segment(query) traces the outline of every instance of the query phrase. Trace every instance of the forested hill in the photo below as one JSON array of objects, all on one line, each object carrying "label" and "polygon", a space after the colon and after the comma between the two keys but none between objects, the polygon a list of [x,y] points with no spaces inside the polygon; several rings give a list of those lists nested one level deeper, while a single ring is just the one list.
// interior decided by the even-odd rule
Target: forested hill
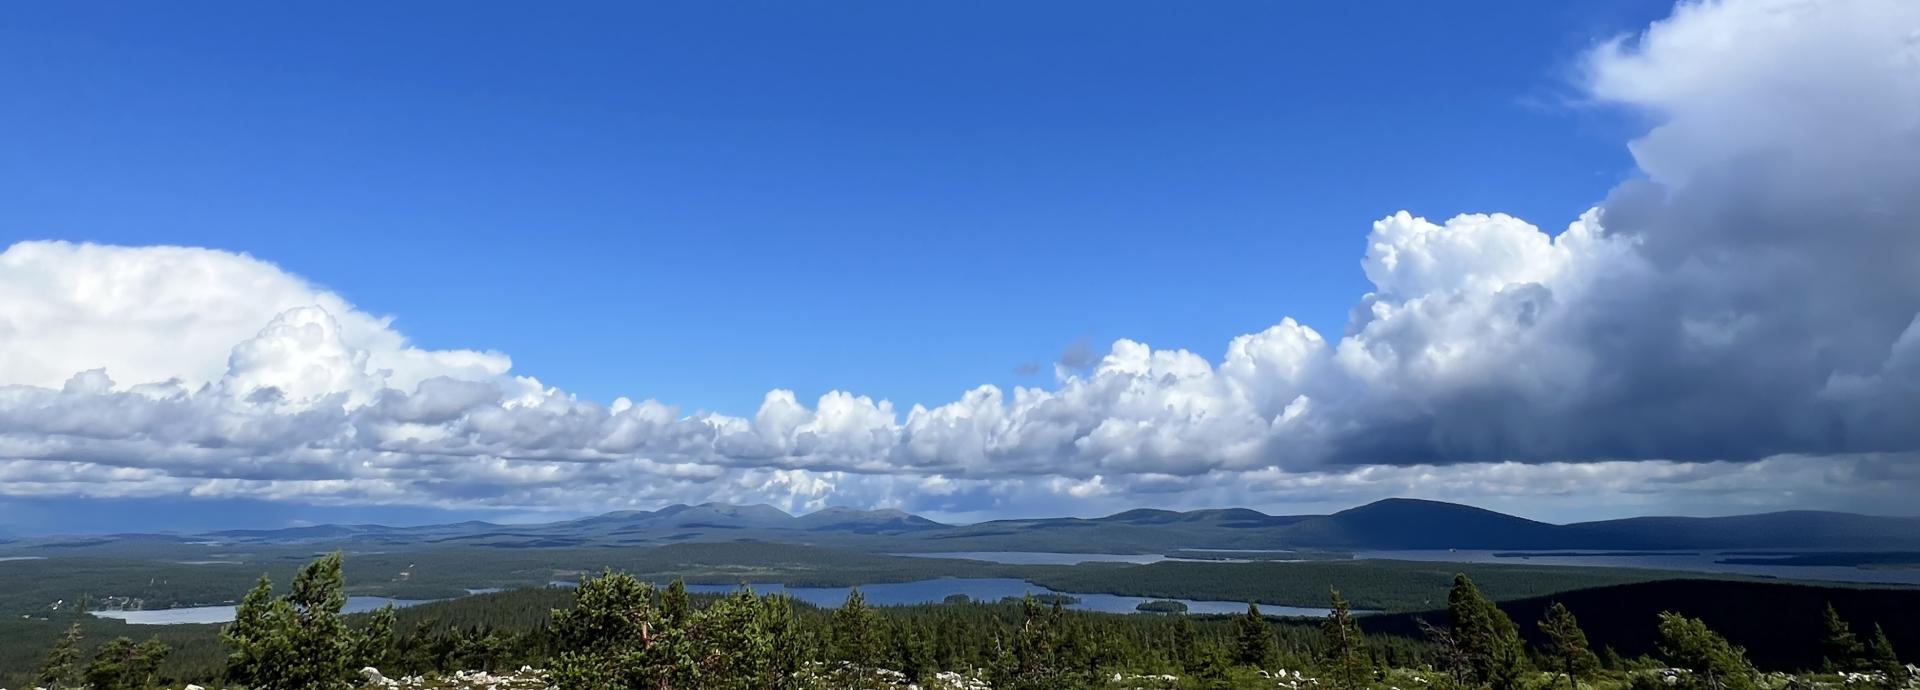
[{"label": "forested hill", "polygon": [[[1389,499],[1326,515],[1271,515],[1248,509],[1176,511],[1138,509],[1098,518],[1051,518],[1000,520],[967,525],[949,525],[900,511],[832,508],[797,517],[767,505],[677,505],[653,511],[622,511],[568,521],[529,525],[505,525],[483,522],[407,527],[376,525],[325,525],[280,529],[248,529],[146,539],[213,540],[225,543],[346,543],[458,545],[525,548],[747,541],[823,545],[877,551],[1033,551],[1161,553],[1179,549],[1612,549],[1617,550],[1800,548],[1881,550],[1920,549],[1920,518],[1801,511],[1715,518],[1647,517],[1557,525],[1458,504],[1412,499]],[[63,543],[43,539],[22,541],[21,545]]]},{"label": "forested hill", "polygon": [[[1034,597],[873,608],[856,589],[832,610],[742,590],[723,595],[692,594],[677,583],[660,587],[623,572],[588,575],[574,588],[521,589],[348,616],[339,615],[347,583],[337,553],[299,569],[290,588],[259,584],[243,599],[233,625],[161,626],[150,630],[71,613],[14,626],[0,641],[0,685],[54,679],[47,687],[123,690],[201,683],[223,687],[349,687],[366,678],[368,690],[411,687],[472,689],[506,687],[471,672],[520,669],[530,689],[661,688],[1031,690],[1382,690],[1423,687],[1534,690],[1562,687],[1559,672],[1576,673],[1590,690],[1790,690],[1794,688],[1905,689],[1915,677],[1896,650],[1920,648],[1920,590],[1875,590],[1725,582],[1654,582],[1562,592],[1551,597],[1498,602],[1465,573],[1432,584],[1426,595],[1439,609],[1416,615],[1353,616],[1341,591],[1328,591],[1329,614],[1320,620],[1266,619],[1251,604],[1241,616],[1119,615],[1068,611]],[[384,683],[364,667],[431,680],[427,685]],[[1452,685],[1473,673],[1498,674],[1495,680]],[[1836,646],[1836,631],[1856,642]],[[131,635],[150,638],[134,648]]]}]

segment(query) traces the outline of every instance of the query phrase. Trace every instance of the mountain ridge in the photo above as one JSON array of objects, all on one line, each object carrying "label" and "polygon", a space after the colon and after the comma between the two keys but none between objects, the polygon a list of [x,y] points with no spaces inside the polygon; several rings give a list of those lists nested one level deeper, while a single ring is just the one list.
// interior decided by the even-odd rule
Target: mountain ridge
[{"label": "mountain ridge", "polygon": [[1389,498],[1323,515],[1274,515],[1247,508],[1215,508],[1181,511],[1140,508],[1092,518],[1068,517],[1003,519],[970,524],[946,524],[897,509],[868,510],[834,506],[795,516],[769,504],[674,504],[654,510],[625,510],[548,523],[504,524],[478,521],[433,525],[325,524],[272,529],[219,530],[175,537],[238,543],[317,543],[428,544],[522,548],[581,546],[645,546],[692,542],[751,541],[834,546],[888,552],[988,551],[1044,551],[1144,553],[1215,549],[1364,551],[1418,549],[1548,550],[1553,549],[1646,550],[1785,548],[1920,549],[1920,517],[1889,517],[1827,511],[1785,511],[1721,517],[1649,516],[1560,524],[1537,521],[1464,504],[1409,498]]}]

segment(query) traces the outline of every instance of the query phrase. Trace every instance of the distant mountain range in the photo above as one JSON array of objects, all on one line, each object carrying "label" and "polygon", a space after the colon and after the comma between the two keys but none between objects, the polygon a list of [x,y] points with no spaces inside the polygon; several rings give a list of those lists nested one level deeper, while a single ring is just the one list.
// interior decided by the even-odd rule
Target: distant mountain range
[{"label": "distant mountain range", "polygon": [[620,511],[581,519],[534,525],[506,525],[482,522],[406,527],[378,525],[327,525],[265,530],[226,530],[172,539],[245,544],[358,543],[536,548],[657,545],[688,542],[755,541],[833,546],[883,552],[1021,551],[1161,553],[1184,549],[1297,549],[1332,550],[1463,549],[1553,550],[1561,549],[1646,550],[1809,548],[1871,550],[1920,548],[1920,518],[1803,511],[1711,518],[1649,517],[1555,525],[1464,505],[1413,499],[1388,499],[1327,515],[1276,516],[1247,509],[1215,509],[1180,512],[1139,508],[1100,518],[1056,518],[1000,520],[967,525],[948,525],[900,511],[831,508],[797,517],[768,505],[676,505],[653,511]]},{"label": "distant mountain range", "polygon": [[982,550],[997,542],[1023,542],[1036,535],[1074,535],[1070,542],[1110,545],[1146,552],[1167,548],[1275,548],[1345,550],[1440,549],[1586,549],[1635,550],[1791,548],[1895,549],[1920,547],[1920,518],[1800,511],[1717,518],[1650,517],[1556,525],[1458,504],[1412,499],[1388,499],[1327,515],[1273,516],[1246,509],[1183,511],[1133,510],[1098,519],[1056,519],[996,521],[920,534],[920,541]]}]

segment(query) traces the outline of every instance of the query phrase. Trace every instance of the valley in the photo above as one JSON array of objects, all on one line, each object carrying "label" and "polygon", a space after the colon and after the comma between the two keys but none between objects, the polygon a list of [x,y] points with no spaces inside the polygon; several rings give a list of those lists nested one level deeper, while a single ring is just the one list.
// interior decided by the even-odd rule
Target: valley
[{"label": "valley", "polygon": [[[1912,551],[1805,551],[1810,532],[1844,543],[1903,541],[1887,536],[1912,520],[1821,514],[1721,519],[1757,527],[1702,534],[1668,530],[1663,520],[1552,526],[1459,505],[1395,499],[1327,516],[1270,516],[1250,511],[1134,511],[1097,519],[1036,519],[953,526],[889,511],[830,511],[795,517],[769,508],[706,505],[604,515],[548,525],[321,526],[279,530],[234,530],[185,535],[137,534],[18,538],[0,545],[0,636],[25,646],[85,605],[84,627],[106,634],[160,635],[187,650],[210,647],[217,624],[230,620],[238,595],[263,573],[282,583],[318,553],[344,554],[348,615],[395,603],[407,619],[446,610],[501,624],[505,602],[565,599],[576,582],[608,568],[659,584],[682,580],[696,596],[723,596],[746,584],[759,594],[785,594],[798,606],[833,610],[856,589],[883,611],[1012,605],[1027,595],[1053,597],[1078,615],[1154,616],[1141,610],[1180,607],[1196,619],[1240,613],[1250,601],[1275,618],[1316,619],[1327,614],[1327,591],[1337,587],[1369,628],[1417,639],[1406,617],[1446,605],[1443,596],[1455,575],[1468,575],[1492,600],[1523,609],[1551,599],[1583,600],[1609,591],[1631,591],[1662,609],[1683,608],[1700,595],[1679,583],[1781,588],[1783,592],[1856,592],[1866,598],[1920,596],[1914,570],[1897,567]],[[33,655],[0,655],[0,670],[17,678]]]}]

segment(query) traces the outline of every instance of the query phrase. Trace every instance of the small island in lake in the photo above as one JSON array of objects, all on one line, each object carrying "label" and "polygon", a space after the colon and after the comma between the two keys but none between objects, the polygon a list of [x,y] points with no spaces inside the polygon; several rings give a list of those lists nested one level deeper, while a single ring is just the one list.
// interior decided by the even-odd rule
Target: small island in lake
[{"label": "small island in lake", "polygon": [[1184,613],[1188,612],[1188,606],[1183,602],[1168,600],[1153,600],[1139,603],[1135,610],[1151,613]]}]

